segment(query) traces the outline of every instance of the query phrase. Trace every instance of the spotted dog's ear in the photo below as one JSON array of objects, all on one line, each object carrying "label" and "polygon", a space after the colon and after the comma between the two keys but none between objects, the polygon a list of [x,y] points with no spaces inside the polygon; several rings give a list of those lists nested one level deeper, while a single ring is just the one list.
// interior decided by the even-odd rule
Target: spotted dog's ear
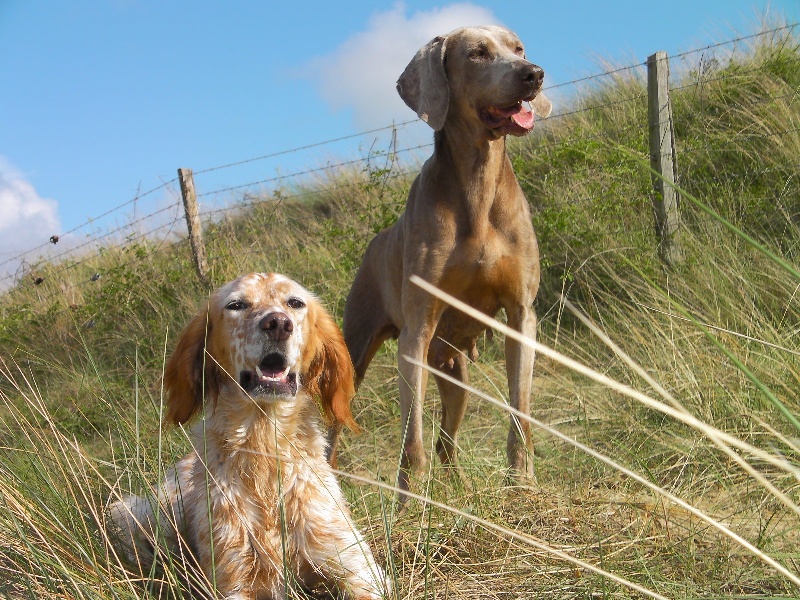
[{"label": "spotted dog's ear", "polygon": [[439,36],[433,39],[419,50],[398,79],[396,87],[399,94],[406,104],[425,122],[436,131],[443,129],[449,106],[450,94],[449,83],[445,68],[446,37]]},{"label": "spotted dog's ear", "polygon": [[319,401],[325,419],[329,425],[344,425],[355,431],[359,431],[359,427],[354,420],[350,408],[350,402],[355,393],[354,368],[341,331],[333,318],[315,299],[309,303],[310,333],[303,356],[303,382],[308,392]]},{"label": "spotted dog's ear", "polygon": [[208,307],[193,318],[183,331],[174,350],[167,363],[164,378],[164,383],[167,393],[167,413],[165,419],[168,424],[182,424],[190,420],[200,409],[206,397],[216,397],[219,390],[219,371],[214,360],[204,352],[212,326],[209,316]]}]

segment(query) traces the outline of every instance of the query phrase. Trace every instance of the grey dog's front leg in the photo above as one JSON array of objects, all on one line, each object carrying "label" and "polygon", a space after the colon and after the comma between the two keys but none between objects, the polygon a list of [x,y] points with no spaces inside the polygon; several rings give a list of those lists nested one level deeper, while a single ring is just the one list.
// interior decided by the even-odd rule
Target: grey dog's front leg
[{"label": "grey dog's front leg", "polygon": [[[526,415],[530,414],[530,400],[532,385],[534,358],[534,349],[507,336],[505,346],[510,404],[514,408]],[[511,414],[509,432],[507,442],[507,453],[510,470],[509,475],[512,480],[518,483],[533,477],[533,447],[530,422]],[[515,310],[507,311],[509,326],[531,339],[536,340],[536,317],[532,308],[523,306]]]}]

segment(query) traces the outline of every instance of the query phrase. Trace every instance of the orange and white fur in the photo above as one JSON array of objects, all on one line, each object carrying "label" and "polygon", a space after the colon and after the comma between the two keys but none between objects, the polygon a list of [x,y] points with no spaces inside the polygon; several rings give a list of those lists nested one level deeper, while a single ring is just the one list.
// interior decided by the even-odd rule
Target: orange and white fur
[{"label": "orange and white fur", "polygon": [[287,590],[296,585],[309,589],[320,585],[331,586],[351,598],[378,598],[388,591],[385,576],[352,520],[339,487],[326,458],[326,446],[319,419],[320,409],[328,425],[356,427],[348,406],[354,391],[353,367],[338,326],[311,293],[283,275],[255,273],[243,276],[215,291],[206,308],[191,321],[182,334],[165,370],[165,386],[168,393],[167,422],[180,425],[203,413],[192,432],[193,451],[176,464],[157,491],[161,514],[156,515],[155,501],[132,495],[114,503],[109,510],[125,558],[147,572],[154,559],[156,532],[173,554],[186,549],[222,598],[240,600],[284,597]]}]

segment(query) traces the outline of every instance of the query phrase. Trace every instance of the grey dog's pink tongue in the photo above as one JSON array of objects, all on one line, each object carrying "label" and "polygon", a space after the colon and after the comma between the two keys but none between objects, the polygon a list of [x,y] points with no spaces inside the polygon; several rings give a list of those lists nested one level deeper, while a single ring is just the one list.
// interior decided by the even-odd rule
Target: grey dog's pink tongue
[{"label": "grey dog's pink tongue", "polygon": [[529,130],[533,127],[534,121],[534,114],[532,110],[527,110],[524,103],[522,104],[517,111],[510,115],[513,121],[522,128]]}]

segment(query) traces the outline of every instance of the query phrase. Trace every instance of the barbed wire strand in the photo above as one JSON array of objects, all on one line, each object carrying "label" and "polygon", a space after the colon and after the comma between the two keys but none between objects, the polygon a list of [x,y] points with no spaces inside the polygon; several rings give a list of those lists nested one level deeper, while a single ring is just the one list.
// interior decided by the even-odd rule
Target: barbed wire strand
[{"label": "barbed wire strand", "polygon": [[[164,207],[135,220],[100,235],[94,237],[76,246],[72,247],[58,254],[48,257],[44,257],[31,265],[27,265],[27,270],[31,271],[41,267],[42,264],[56,262],[61,259],[74,253],[78,250],[95,244],[117,233],[131,229],[136,225],[152,218],[162,213],[177,207],[181,203],[177,202],[165,207]],[[16,276],[15,274],[7,274],[0,277],[0,283]]]},{"label": "barbed wire strand", "polygon": [[[167,227],[172,227],[184,218],[179,216],[169,222],[163,223],[145,232],[141,232],[134,236],[127,236],[125,241],[117,245],[105,246],[96,253],[83,257],[75,262],[64,266],[55,272],[56,275],[64,273],[82,264],[89,263],[92,259],[99,258],[102,254],[125,248],[128,244],[150,236],[155,233]],[[288,200],[336,191],[350,187],[357,187],[363,185],[363,182],[355,182],[350,184],[338,184],[301,193],[282,196],[280,200]],[[211,216],[240,210],[248,206],[252,206],[265,202],[264,198],[260,198],[250,203],[238,203],[234,206],[207,211],[203,211],[200,215],[207,218]],[[394,179],[414,174],[415,170],[401,171],[389,174],[388,178]],[[157,212],[163,212],[169,209],[176,208],[176,203]],[[138,221],[146,220],[144,217]]]},{"label": "barbed wire strand", "polygon": [[765,36],[782,31],[795,29],[799,23],[793,23],[777,27],[772,29],[720,42],[707,45],[703,47],[690,50],[670,56],[672,58],[683,58],[690,55],[703,52],[727,45],[735,44],[739,42]]},{"label": "barbed wire strand", "polygon": [[[177,181],[177,177],[173,179],[162,183],[146,192],[137,195],[133,198],[101,214],[91,218],[85,222],[65,232],[56,234],[60,237],[71,234],[133,203]],[[30,254],[49,246],[52,242],[48,241],[39,245],[0,262],[0,268],[13,261],[21,261]]]},{"label": "barbed wire strand", "polygon": [[[295,200],[319,195],[320,196],[337,191],[348,189],[361,187],[366,184],[363,182],[358,181],[344,184],[337,184],[294,194],[282,195],[278,198],[269,198],[270,201],[287,200]],[[234,206],[210,210],[202,212],[202,216],[209,217],[225,213],[232,212],[264,203],[266,201],[262,196],[250,202],[244,202],[238,203]],[[405,171],[397,170],[387,175],[387,179],[398,179],[409,176],[415,175],[418,171],[415,169],[403,170]]]},{"label": "barbed wire strand", "polygon": [[397,124],[393,124],[336,138],[276,152],[253,158],[243,160],[214,167],[207,168],[202,170],[194,171],[194,174],[203,174],[223,169],[268,159],[318,147],[372,134],[399,128],[418,121],[418,119],[411,119]]},{"label": "barbed wire strand", "polygon": [[[708,51],[708,50],[728,45],[735,44],[739,42],[764,36],[784,30],[795,29],[799,23],[793,23],[787,25],[778,27],[765,31],[738,37],[733,39],[711,44],[698,48],[671,55],[670,58],[683,58],[689,55]],[[563,83],[551,86],[547,89],[554,89],[574,85],[620,73],[621,72],[632,70],[646,66],[646,62],[638,62],[599,73],[579,78]]]},{"label": "barbed wire strand", "polygon": [[[181,243],[188,241],[184,236],[166,245],[167,241],[166,236],[158,242],[153,250],[147,255],[142,257],[138,257],[127,262],[116,264],[115,268],[120,269],[134,264],[143,260],[156,251],[162,251],[173,247]],[[42,300],[48,300],[58,296],[66,295],[67,292],[82,286],[102,280],[102,273],[98,272],[98,277],[89,278],[55,291],[49,294],[43,295]],[[130,240],[126,240],[126,244],[120,244],[116,246],[105,247],[103,252],[111,252],[124,249],[130,242],[150,236],[157,231],[166,227],[172,227],[182,219],[179,217],[171,222],[163,224]],[[69,265],[55,274],[65,273],[71,269],[87,262],[102,255],[98,252],[97,254],[87,257]]]},{"label": "barbed wire strand", "polygon": [[79,259],[63,267],[60,272],[64,273],[90,261],[91,260],[99,257],[104,253],[111,252],[125,248],[130,244],[145,238],[150,238],[157,232],[166,228],[173,229],[175,225],[183,220],[183,216],[178,216],[171,221],[163,223],[147,231],[141,232],[135,235],[127,236],[124,241],[116,245],[103,246],[103,251],[96,254]]},{"label": "barbed wire strand", "polygon": [[[262,185],[287,179],[291,179],[333,170],[361,163],[367,162],[374,159],[376,155],[372,155],[312,169],[308,169],[290,174],[278,176],[249,183],[232,186],[197,195],[198,198],[236,190],[257,185]],[[432,147],[432,143],[401,149],[394,152],[394,154],[398,154],[411,152],[422,149]]]},{"label": "barbed wire strand", "polygon": [[[123,269],[127,267],[132,266],[145,260],[151,258],[152,255],[158,252],[163,252],[171,249],[183,243],[188,242],[184,237],[183,238],[167,243],[166,239],[162,240],[151,252],[144,256],[138,257],[126,262],[118,264],[117,268]],[[49,295],[47,299],[51,299],[57,296],[64,295],[69,291],[83,287],[96,282],[90,279],[81,281],[66,288],[63,291],[59,290]],[[100,278],[96,281],[102,281]]]}]

